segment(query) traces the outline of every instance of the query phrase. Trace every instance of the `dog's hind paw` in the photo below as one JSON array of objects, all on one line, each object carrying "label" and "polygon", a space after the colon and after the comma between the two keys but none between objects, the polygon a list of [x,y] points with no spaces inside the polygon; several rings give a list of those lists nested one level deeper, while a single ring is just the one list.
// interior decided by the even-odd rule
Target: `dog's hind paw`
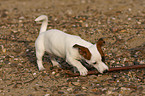
[{"label": "dog's hind paw", "polygon": [[39,71],[44,71],[46,69],[43,67],[39,67]]}]

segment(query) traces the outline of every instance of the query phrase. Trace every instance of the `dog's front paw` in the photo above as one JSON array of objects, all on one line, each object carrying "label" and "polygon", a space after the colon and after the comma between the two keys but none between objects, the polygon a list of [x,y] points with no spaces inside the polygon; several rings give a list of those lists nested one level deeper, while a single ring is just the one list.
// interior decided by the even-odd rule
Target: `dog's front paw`
[{"label": "dog's front paw", "polygon": [[86,76],[88,74],[88,70],[84,67],[80,68],[77,70],[79,71],[81,76]]},{"label": "dog's front paw", "polygon": [[101,73],[102,73],[107,70],[109,69],[107,65],[106,64],[102,62],[103,63],[101,63],[94,65],[95,68]]}]

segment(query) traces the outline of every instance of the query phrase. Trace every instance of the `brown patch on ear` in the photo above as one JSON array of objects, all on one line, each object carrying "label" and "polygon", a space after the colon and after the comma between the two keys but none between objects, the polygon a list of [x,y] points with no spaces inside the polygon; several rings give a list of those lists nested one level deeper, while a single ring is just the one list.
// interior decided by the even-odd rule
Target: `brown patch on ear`
[{"label": "brown patch on ear", "polygon": [[73,47],[76,48],[78,48],[78,50],[81,56],[83,56],[85,59],[90,60],[91,58],[91,54],[89,50],[88,49],[88,48],[75,44]]},{"label": "brown patch on ear", "polygon": [[105,57],[103,52],[101,48],[105,43],[106,42],[102,39],[104,38],[100,38],[97,43],[96,46],[97,44],[97,48],[102,57],[102,61],[105,62]]}]

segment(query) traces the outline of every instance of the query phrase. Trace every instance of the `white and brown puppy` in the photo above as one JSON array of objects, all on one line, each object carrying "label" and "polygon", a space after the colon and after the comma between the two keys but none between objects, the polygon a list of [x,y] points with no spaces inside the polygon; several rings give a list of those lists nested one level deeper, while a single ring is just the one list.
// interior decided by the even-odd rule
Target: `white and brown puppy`
[{"label": "white and brown puppy", "polygon": [[[101,49],[102,43],[103,40],[99,40],[101,41],[97,43],[99,44],[93,44],[82,39],[78,36],[68,34],[56,29],[46,30],[47,29],[48,19],[46,15],[42,15],[35,19],[35,21],[39,21],[43,20],[40,30],[39,36],[38,37],[35,43],[36,52],[37,62],[39,70],[44,70],[44,67],[42,63],[42,58],[44,54],[45,51],[49,53],[66,59],[66,63],[67,62],[71,65],[77,68],[80,73],[80,75],[84,76],[87,75],[88,70],[81,64],[79,60],[84,60],[89,64],[93,66],[101,73],[103,73],[103,71],[108,70],[108,66],[103,62],[102,63],[102,59],[103,53]],[[54,65],[55,65],[59,64],[53,59],[51,60]]]}]

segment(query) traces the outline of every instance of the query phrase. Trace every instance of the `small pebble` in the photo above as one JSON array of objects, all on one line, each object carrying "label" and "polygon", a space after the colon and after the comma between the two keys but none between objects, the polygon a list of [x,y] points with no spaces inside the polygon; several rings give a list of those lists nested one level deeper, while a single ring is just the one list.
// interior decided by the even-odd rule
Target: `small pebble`
[{"label": "small pebble", "polygon": [[76,86],[80,86],[80,83],[78,82],[72,82],[72,84]]},{"label": "small pebble", "polygon": [[141,60],[140,63],[141,64],[145,64],[145,60]]},{"label": "small pebble", "polygon": [[33,73],[33,75],[36,75],[36,73]]},{"label": "small pebble", "polygon": [[113,60],[111,60],[110,63],[115,63],[115,61]]},{"label": "small pebble", "polygon": [[[57,77],[61,75],[58,73],[54,76],[58,76]],[[54,74],[53,73],[53,75],[54,75]]]},{"label": "small pebble", "polygon": [[82,87],[83,91],[84,90],[88,89],[86,87]]},{"label": "small pebble", "polygon": [[119,80],[116,81],[119,82]]},{"label": "small pebble", "polygon": [[112,20],[115,20],[117,18],[112,17]]},{"label": "small pebble", "polygon": [[3,45],[1,45],[2,49],[2,52],[5,53],[6,53],[6,47],[5,49]]},{"label": "small pebble", "polygon": [[52,74],[53,75],[55,75],[57,73],[53,71]]},{"label": "small pebble", "polygon": [[73,89],[72,88],[68,88],[67,91],[72,91]]},{"label": "small pebble", "polygon": [[128,18],[129,22],[131,19],[132,18]]},{"label": "small pebble", "polygon": [[90,26],[86,23],[85,26],[86,27]]},{"label": "small pebble", "polygon": [[130,8],[128,8],[128,11],[132,11],[132,9]]},{"label": "small pebble", "polygon": [[15,30],[12,30],[13,33],[17,33],[19,31]]},{"label": "small pebble", "polygon": [[141,22],[137,22],[137,24],[141,24]]},{"label": "small pebble", "polygon": [[25,19],[26,18],[22,16],[18,18],[20,19],[21,20]]}]

